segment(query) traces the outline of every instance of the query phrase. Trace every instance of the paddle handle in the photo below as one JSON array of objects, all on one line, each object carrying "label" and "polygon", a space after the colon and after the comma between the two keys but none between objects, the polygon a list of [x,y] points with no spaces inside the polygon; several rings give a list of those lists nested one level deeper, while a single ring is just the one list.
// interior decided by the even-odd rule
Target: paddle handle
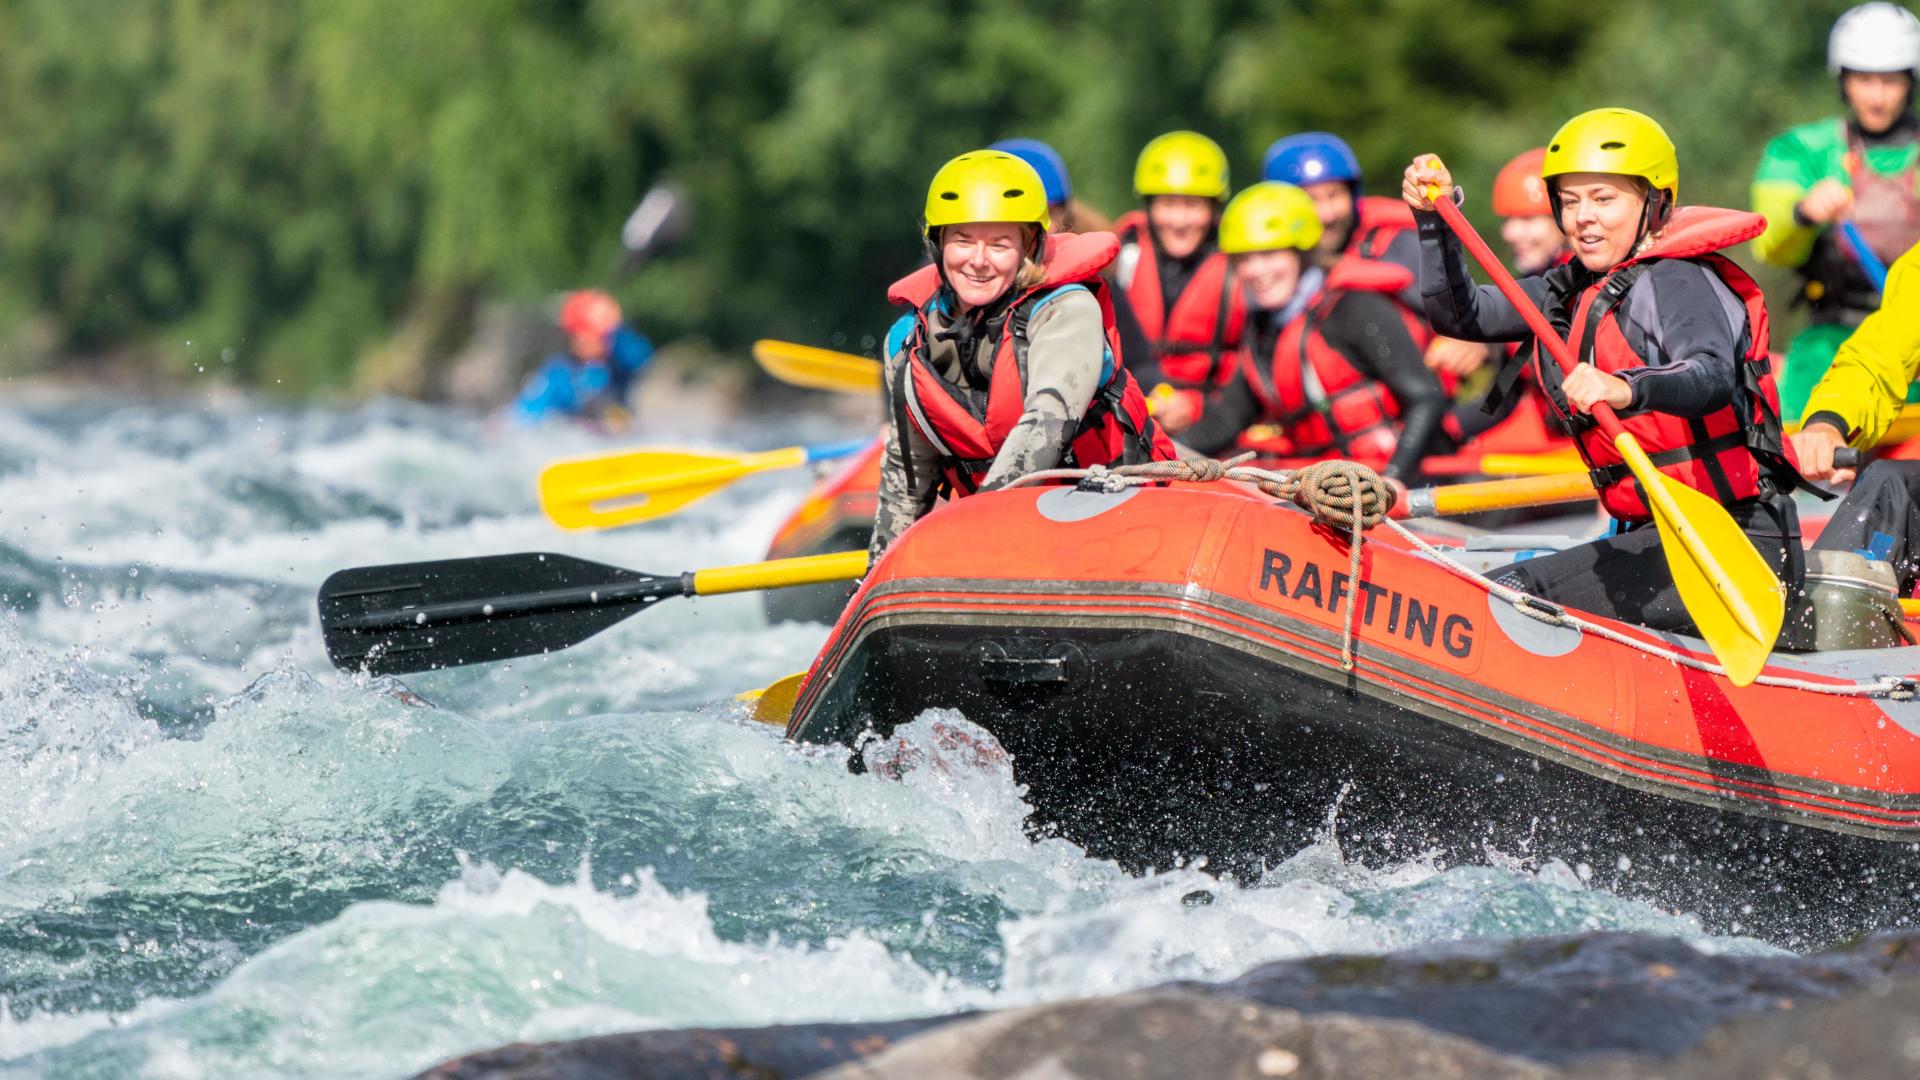
[{"label": "paddle handle", "polygon": [[1409,492],[1405,513],[1408,518],[1442,517],[1523,506],[1544,505],[1592,500],[1596,495],[1589,474],[1578,472],[1423,488]]},{"label": "paddle handle", "polygon": [[[1430,201],[1465,248],[1512,306],[1516,309],[1535,336],[1561,366],[1563,373],[1571,374],[1579,362],[1571,349],[1450,199],[1433,197],[1439,193],[1430,188],[1428,192]],[[1604,402],[1596,402],[1589,412],[1609,439],[1616,439],[1625,431],[1613,409]]]},{"label": "paddle handle", "polygon": [[1847,220],[1840,223],[1839,229],[1853,250],[1856,261],[1877,291],[1884,291],[1888,273],[1888,269],[1864,239],[1853,221]]}]

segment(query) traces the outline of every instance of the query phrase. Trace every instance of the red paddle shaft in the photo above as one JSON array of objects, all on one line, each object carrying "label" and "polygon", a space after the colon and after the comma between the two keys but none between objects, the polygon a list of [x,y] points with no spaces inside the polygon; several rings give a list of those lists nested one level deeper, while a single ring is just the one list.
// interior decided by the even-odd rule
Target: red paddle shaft
[{"label": "red paddle shaft", "polygon": [[[1567,375],[1579,364],[1571,349],[1550,324],[1546,317],[1525,293],[1449,197],[1429,199],[1452,231],[1511,304],[1515,307],[1539,341],[1543,343]],[[1616,439],[1624,430],[1612,408],[1604,402],[1596,402],[1589,411],[1609,439]]]}]

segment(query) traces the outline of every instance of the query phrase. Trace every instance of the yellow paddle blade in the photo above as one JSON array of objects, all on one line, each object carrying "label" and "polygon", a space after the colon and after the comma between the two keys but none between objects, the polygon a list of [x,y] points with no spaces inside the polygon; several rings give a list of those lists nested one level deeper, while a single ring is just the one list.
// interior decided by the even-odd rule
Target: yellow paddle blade
[{"label": "yellow paddle blade", "polygon": [[1622,430],[1614,443],[1645,491],[1662,538],[1662,546],[1681,601],[1706,642],[1736,687],[1750,684],[1762,670],[1784,622],[1785,589],[1748,537],[1717,500],[1661,474],[1631,434]]},{"label": "yellow paddle blade", "polygon": [[803,466],[808,458],[804,446],[742,454],[657,448],[592,456],[555,463],[541,472],[538,487],[540,506],[552,522],[567,529],[611,528],[666,516],[755,472]]},{"label": "yellow paddle blade", "polygon": [[754,721],[770,725],[785,727],[789,721],[794,705],[808,673],[803,671],[782,678],[762,689],[748,691],[737,696],[735,700],[751,703],[753,707],[751,717]]},{"label": "yellow paddle blade", "polygon": [[865,357],[792,343],[761,339],[753,344],[752,353],[756,361],[772,376],[791,385],[854,394],[876,394],[882,387],[882,368],[879,362]]}]

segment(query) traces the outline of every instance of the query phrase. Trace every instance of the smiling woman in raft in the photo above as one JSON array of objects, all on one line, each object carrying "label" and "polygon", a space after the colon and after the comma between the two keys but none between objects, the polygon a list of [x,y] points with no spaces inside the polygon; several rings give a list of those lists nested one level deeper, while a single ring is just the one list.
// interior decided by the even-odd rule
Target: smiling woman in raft
[{"label": "smiling woman in raft", "polygon": [[1116,256],[1120,244],[1112,233],[1048,235],[1048,205],[1041,178],[1027,162],[1003,151],[978,150],[955,157],[937,172],[928,192],[922,233],[932,263],[892,285],[888,299],[911,308],[887,334],[886,383],[893,416],[881,472],[879,505],[870,553],[874,560],[943,494],[958,497],[1002,487],[1023,475],[1057,467],[1109,466],[1175,458],[1173,445],[1152,420],[1138,386],[1121,361],[1112,305],[1101,272]]},{"label": "smiling woman in raft", "polygon": [[[1564,333],[1581,365],[1565,377],[1544,349],[1521,347],[1558,414],[1570,424],[1606,508],[1623,530],[1588,544],[1507,567],[1497,579],[1550,601],[1668,631],[1690,628],[1641,493],[1618,453],[1588,415],[1596,403],[1607,402],[1665,474],[1720,501],[1753,539],[1757,550],[1792,589],[1802,574],[1798,519],[1789,493],[1803,483],[1782,440],[1777,392],[1768,365],[1767,315],[1762,291],[1745,272],[1718,252],[1756,237],[1766,224],[1758,214],[1677,204],[1679,171],[1676,147],[1658,122],[1635,111],[1607,107],[1573,117],[1551,140],[1540,170],[1561,230],[1570,240],[1575,259],[1519,284]],[[1403,196],[1416,212],[1422,248],[1421,289],[1426,312],[1438,333],[1479,341],[1524,341],[1530,334],[1520,314],[1494,287],[1475,285],[1458,244],[1426,195],[1455,198],[1451,175],[1436,156],[1422,154],[1404,172]]]}]

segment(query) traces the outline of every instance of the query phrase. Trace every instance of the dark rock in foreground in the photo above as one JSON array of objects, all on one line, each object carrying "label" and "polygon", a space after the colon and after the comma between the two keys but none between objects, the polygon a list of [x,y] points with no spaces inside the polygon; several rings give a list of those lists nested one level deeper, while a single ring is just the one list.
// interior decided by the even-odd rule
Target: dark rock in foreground
[{"label": "dark rock in foreground", "polygon": [[424,1074],[444,1080],[556,1077],[601,1080],[617,1077],[852,1078],[1096,1077],[1499,1078],[1692,1078],[1856,1076],[1920,1077],[1920,934],[1881,937],[1809,957],[1707,955],[1677,940],[1621,934],[1456,944],[1385,956],[1329,956],[1266,964],[1228,983],[1180,984],[1112,998],[1071,1001],[985,1015],[870,1024],[828,1024],[727,1031],[648,1032],[534,1046],[516,1045],[459,1059]]}]

